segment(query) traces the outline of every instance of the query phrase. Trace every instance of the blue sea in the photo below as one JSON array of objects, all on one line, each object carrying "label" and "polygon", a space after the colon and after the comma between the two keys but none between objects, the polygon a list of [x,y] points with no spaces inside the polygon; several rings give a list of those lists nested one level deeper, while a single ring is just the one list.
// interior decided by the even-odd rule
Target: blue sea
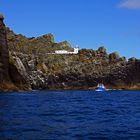
[{"label": "blue sea", "polygon": [[0,93],[0,140],[130,140],[140,140],[140,91],[118,91],[96,92],[91,90],[87,90],[49,91],[46,90],[42,91],[22,92]]}]

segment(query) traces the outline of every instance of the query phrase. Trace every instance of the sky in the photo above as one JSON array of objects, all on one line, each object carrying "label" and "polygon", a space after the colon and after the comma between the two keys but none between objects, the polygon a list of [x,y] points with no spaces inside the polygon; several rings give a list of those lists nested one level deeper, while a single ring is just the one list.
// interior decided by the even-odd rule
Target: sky
[{"label": "sky", "polygon": [[72,46],[73,47],[78,44],[80,48],[95,49],[101,46],[105,46],[108,53],[116,51],[122,56],[126,56],[126,58],[135,57],[140,59],[140,0],[21,0],[16,0],[12,1],[6,0],[0,0],[0,13],[4,14],[5,20],[4,20],[5,24],[18,34],[22,34],[28,37],[35,37],[40,36],[44,34],[51,33],[55,36],[55,42],[60,42],[65,40],[69,41]]}]

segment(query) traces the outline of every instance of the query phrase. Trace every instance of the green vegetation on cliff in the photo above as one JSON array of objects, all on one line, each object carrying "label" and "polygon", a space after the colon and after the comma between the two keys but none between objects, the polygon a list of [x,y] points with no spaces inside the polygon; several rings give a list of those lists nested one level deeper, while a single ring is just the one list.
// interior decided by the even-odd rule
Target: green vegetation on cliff
[{"label": "green vegetation on cliff", "polygon": [[[51,34],[44,35],[36,38],[28,38],[22,35],[17,35],[11,31],[7,27],[9,50],[15,53],[16,57],[18,57],[21,61],[25,67],[26,72],[29,77],[22,75],[27,78],[32,88],[50,88],[54,89],[59,88],[91,88],[96,86],[98,82],[102,82],[106,85],[110,87],[119,88],[130,88],[135,85],[139,85],[140,81],[139,71],[140,69],[140,64],[138,60],[134,58],[129,59],[129,61],[126,60],[125,57],[120,57],[118,53],[114,52],[110,54],[108,54],[103,46],[99,47],[98,50],[86,49],[81,49],[77,55],[69,55],[63,54],[65,55],[48,54],[60,49],[72,50],[71,45],[66,41],[55,44],[53,35]],[[138,88],[140,86],[135,86]]]},{"label": "green vegetation on cliff", "polygon": [[[98,82],[102,82],[109,88],[117,88],[136,89],[140,89],[140,61],[135,58],[131,58],[127,61],[124,57],[120,57],[118,53],[114,52],[110,54],[108,54],[103,46],[99,47],[98,50],[86,49],[81,49],[78,54],[50,54],[56,51],[54,50],[59,50],[63,49],[71,51],[72,49],[70,43],[65,41],[58,43],[54,42],[54,37],[51,33],[38,37],[28,38],[20,34],[16,34],[8,28],[6,28],[3,22],[3,18],[0,19],[0,26],[1,30],[0,35],[0,53],[2,54],[0,57],[0,72],[1,70],[0,79],[0,90],[7,89],[32,89],[76,89],[91,89],[95,87]],[[8,46],[9,48],[9,55],[8,52]]]},{"label": "green vegetation on cliff", "polygon": [[9,49],[10,51],[21,52],[27,54],[33,54],[37,55],[40,54],[44,54],[53,52],[57,49],[63,49],[70,50],[71,48],[70,44],[66,41],[58,43],[55,43],[54,38],[54,37],[51,33],[38,37],[32,37],[28,38],[20,34],[16,34],[8,28],[7,29],[7,37]]}]

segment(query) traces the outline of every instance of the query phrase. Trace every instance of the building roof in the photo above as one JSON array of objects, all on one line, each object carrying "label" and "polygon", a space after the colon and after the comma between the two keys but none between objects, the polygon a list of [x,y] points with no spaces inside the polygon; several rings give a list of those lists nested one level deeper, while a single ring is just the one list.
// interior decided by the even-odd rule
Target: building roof
[{"label": "building roof", "polygon": [[0,19],[4,19],[4,17],[1,13],[0,15]]}]

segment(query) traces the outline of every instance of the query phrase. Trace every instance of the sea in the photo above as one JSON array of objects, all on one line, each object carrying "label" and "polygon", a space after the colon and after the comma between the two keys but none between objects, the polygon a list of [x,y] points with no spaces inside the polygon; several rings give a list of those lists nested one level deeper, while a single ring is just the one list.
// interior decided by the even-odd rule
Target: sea
[{"label": "sea", "polygon": [[140,91],[115,91],[96,92],[92,90],[64,90],[60,91],[40,90],[41,91],[19,92],[14,92],[0,93],[0,140],[140,140]]}]

